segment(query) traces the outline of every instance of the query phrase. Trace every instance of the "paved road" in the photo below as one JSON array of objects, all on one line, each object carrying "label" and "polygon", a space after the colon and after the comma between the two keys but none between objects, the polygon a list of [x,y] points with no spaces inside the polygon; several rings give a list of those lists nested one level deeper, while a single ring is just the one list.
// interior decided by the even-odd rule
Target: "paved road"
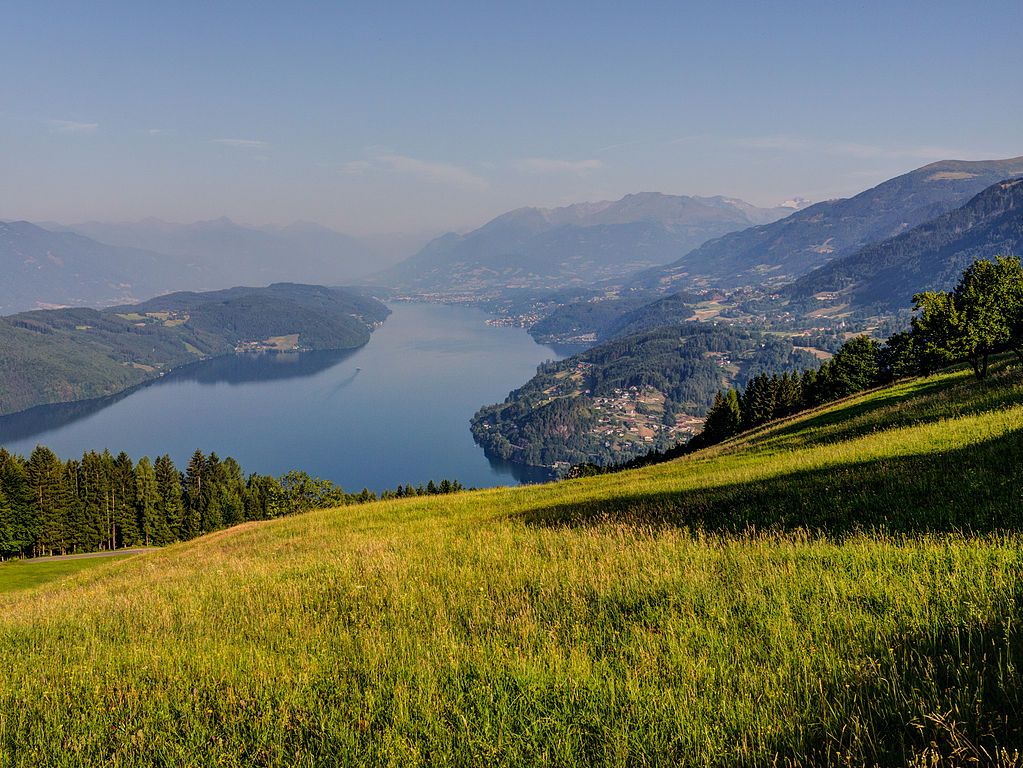
[{"label": "paved road", "polygon": [[124,549],[109,551],[102,551],[71,555],[39,557],[25,560],[23,562],[27,563],[96,558],[126,555],[143,553],[153,551],[158,548],[135,548],[131,549]]}]

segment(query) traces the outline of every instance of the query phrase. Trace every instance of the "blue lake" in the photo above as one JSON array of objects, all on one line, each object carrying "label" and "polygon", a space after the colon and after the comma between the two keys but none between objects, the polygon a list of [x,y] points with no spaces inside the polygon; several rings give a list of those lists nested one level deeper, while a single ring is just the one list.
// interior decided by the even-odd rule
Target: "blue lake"
[{"label": "blue lake", "polygon": [[184,368],[124,396],[86,403],[46,407],[0,419],[0,445],[26,456],[37,444],[46,444],[64,458],[77,457],[89,449],[125,451],[134,458],[169,453],[181,469],[195,448],[237,458],[245,471],[279,475],[292,468],[335,481],[348,490],[377,490],[447,478],[478,487],[544,480],[544,473],[488,459],[472,439],[468,421],[481,405],[499,401],[534,375],[537,364],[562,356],[553,348],[536,344],[523,329],[485,325],[488,316],[475,309],[442,305],[397,303],[386,322],[374,332],[370,343],[357,351],[235,356],[206,361]]}]

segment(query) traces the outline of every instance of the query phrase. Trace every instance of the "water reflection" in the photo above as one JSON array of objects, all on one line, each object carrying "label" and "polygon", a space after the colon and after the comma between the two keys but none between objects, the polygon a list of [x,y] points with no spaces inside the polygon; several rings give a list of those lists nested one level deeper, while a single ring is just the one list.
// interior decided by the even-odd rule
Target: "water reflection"
[{"label": "water reflection", "polygon": [[204,385],[225,383],[232,385],[312,376],[335,366],[359,350],[330,350],[332,351],[266,353],[229,355],[182,366],[159,378],[141,384],[110,396],[75,402],[39,406],[0,418],[0,443],[8,443],[22,440],[70,425],[108,408],[141,390],[166,384],[191,381]]},{"label": "water reflection", "polygon": [[354,351],[228,356],[185,367],[133,391],[88,402],[44,407],[0,419],[0,445],[26,456],[39,441],[65,457],[79,456],[86,450],[124,451],[133,458],[169,454],[181,469],[196,449],[236,458],[247,471],[278,475],[297,468],[355,490],[365,487],[378,490],[448,478],[476,488],[548,480],[547,472],[488,459],[472,439],[468,421],[481,405],[500,401],[534,374],[537,364],[559,355],[549,347],[537,344],[521,328],[488,327],[484,313],[464,307],[400,304],[364,347]]}]

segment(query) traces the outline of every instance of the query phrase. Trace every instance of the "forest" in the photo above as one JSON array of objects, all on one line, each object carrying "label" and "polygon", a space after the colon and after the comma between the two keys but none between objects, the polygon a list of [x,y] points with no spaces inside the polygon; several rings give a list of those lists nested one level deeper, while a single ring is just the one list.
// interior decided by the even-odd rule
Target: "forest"
[{"label": "forest", "polygon": [[300,350],[354,349],[368,342],[373,326],[386,318],[390,311],[380,302],[357,291],[296,284],[277,284],[264,288],[238,288],[214,292],[169,294],[140,304],[101,310],[78,308],[32,311],[0,318],[0,416],[38,405],[106,397],[160,376],[178,366],[216,356],[233,354],[239,344],[296,334]]},{"label": "forest", "polygon": [[658,420],[662,426],[674,426],[681,415],[703,416],[724,381],[744,383],[759,371],[771,373],[809,365],[816,359],[807,350],[794,347],[790,340],[710,322],[685,322],[615,339],[561,361],[541,365],[536,375],[522,387],[510,393],[504,402],[482,408],[471,420],[474,437],[489,453],[500,458],[538,466],[586,462],[609,464],[646,453],[651,445],[611,446],[596,428],[601,417],[597,410],[597,399],[620,400],[626,390],[655,390],[662,399]]},{"label": "forest", "polygon": [[464,490],[460,482],[447,480],[417,486],[403,485],[378,495],[367,489],[349,494],[332,482],[293,470],[279,477],[254,473],[246,477],[238,461],[196,451],[181,473],[168,455],[134,461],[125,453],[87,451],[79,460],[61,460],[51,449],[39,445],[27,459],[0,448],[0,559],[60,555],[164,545],[187,540],[247,521],[271,519],[319,508],[358,504],[383,499],[451,493]]}]

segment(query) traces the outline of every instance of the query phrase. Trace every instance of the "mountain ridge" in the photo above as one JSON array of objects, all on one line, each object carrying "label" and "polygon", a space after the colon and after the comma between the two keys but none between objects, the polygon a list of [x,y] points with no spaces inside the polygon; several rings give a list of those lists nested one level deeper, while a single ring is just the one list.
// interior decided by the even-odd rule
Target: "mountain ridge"
[{"label": "mountain ridge", "polygon": [[964,268],[978,258],[1023,254],[1023,177],[997,182],[973,197],[963,206],[922,224],[905,233],[866,247],[846,257],[830,262],[797,280],[786,292],[793,297],[806,299],[823,292],[842,294],[835,300],[852,302],[855,306],[879,306],[886,309],[907,305],[917,291],[951,288]]},{"label": "mountain ridge", "polygon": [[852,197],[817,203],[778,221],[727,234],[704,244],[664,267],[650,269],[636,275],[631,285],[667,290],[711,284],[717,287],[738,287],[744,285],[774,285],[788,282],[831,260],[846,256],[865,246],[897,235],[958,207],[990,185],[1023,172],[1023,156],[1001,160],[972,161],[946,160],[926,165],[881,183]]},{"label": "mountain ridge", "polygon": [[572,286],[621,278],[642,267],[667,261],[712,237],[791,214],[791,207],[759,208],[736,198],[683,196],[644,191],[613,201],[586,202],[555,208],[522,207],[505,213],[464,234],[448,233],[431,241],[414,255],[379,276],[382,281],[398,287],[421,291],[494,290],[515,287],[551,288]]}]

